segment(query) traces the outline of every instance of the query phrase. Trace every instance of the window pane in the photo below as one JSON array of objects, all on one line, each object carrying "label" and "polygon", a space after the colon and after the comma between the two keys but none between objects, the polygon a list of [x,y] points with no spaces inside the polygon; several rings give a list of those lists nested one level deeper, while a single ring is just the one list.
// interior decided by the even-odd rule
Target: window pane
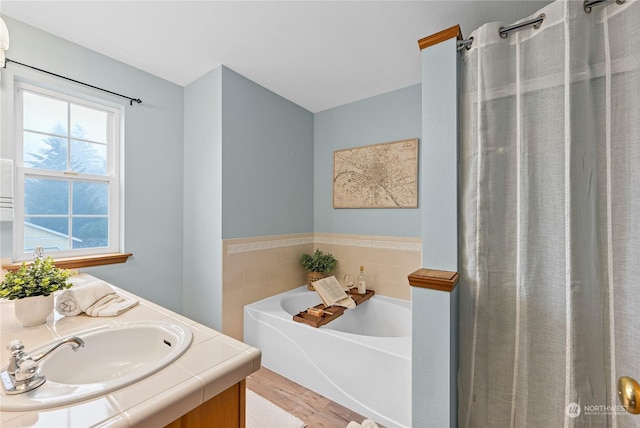
[{"label": "window pane", "polygon": [[22,242],[15,242],[18,259],[30,259],[36,246],[43,246],[47,255],[93,254],[97,251],[112,251],[118,247],[120,235],[110,236],[112,222],[119,224],[119,178],[108,175],[118,170],[120,159],[113,156],[119,146],[119,133],[112,131],[121,125],[120,113],[96,100],[86,100],[16,82],[16,106],[22,106],[21,111],[15,111],[17,157],[23,159],[17,171],[21,181],[18,187],[24,189],[22,206],[16,211],[19,216],[14,223],[19,228],[14,235]]},{"label": "window pane", "polygon": [[25,217],[24,228],[24,252],[32,252],[34,247],[41,246],[45,249],[45,255],[48,250],[68,250],[68,217]]},{"label": "window pane", "polygon": [[67,140],[64,138],[50,136],[46,136],[25,131],[23,135],[24,147],[23,151],[24,163],[26,167],[64,171],[67,169]]},{"label": "window pane", "polygon": [[108,183],[78,182],[73,182],[73,215],[108,215]]},{"label": "window pane", "polygon": [[24,195],[25,201],[24,210],[25,216],[30,215],[64,215],[68,214],[69,196],[69,185],[68,181],[64,180],[25,178],[24,185]]},{"label": "window pane", "polygon": [[106,175],[107,153],[106,146],[107,145],[76,141],[71,141],[71,163],[73,171],[91,174]]},{"label": "window pane", "polygon": [[38,95],[25,91],[23,98],[23,128],[26,130],[31,130],[65,136],[67,135],[67,103],[62,101]]},{"label": "window pane", "polygon": [[108,247],[108,221],[106,217],[94,218],[80,218],[74,217],[72,221],[73,223],[73,242],[72,244],[74,249],[81,248],[85,248]]},{"label": "window pane", "polygon": [[70,105],[71,114],[71,128],[72,126],[71,136],[78,139],[89,140],[97,142],[106,143],[107,139],[107,112],[97,110],[73,104]]}]

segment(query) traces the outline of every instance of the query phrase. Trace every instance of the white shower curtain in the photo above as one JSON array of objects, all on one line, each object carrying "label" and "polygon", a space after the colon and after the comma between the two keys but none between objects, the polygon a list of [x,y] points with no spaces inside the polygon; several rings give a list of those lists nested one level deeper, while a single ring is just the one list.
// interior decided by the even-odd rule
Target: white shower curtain
[{"label": "white shower curtain", "polygon": [[585,14],[582,1],[556,1],[523,21],[545,13],[545,21],[538,30],[529,27],[503,38],[498,35],[499,23],[489,23],[474,32],[472,48],[461,53],[460,232],[459,427],[640,427],[640,416],[625,413],[617,398],[617,378],[624,375],[640,378],[640,0],[627,0],[626,4],[606,3]]}]

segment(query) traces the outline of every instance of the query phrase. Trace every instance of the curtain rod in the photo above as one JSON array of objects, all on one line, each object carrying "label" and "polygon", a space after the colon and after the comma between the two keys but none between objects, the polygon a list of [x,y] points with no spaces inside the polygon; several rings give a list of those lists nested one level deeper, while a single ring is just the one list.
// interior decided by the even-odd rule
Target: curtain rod
[{"label": "curtain rod", "polygon": [[134,98],[111,91],[92,85],[70,78],[51,72],[29,65],[22,63],[6,58],[6,63],[10,62],[19,65],[30,68],[37,71],[70,81],[76,83],[95,89],[114,95],[124,98],[129,100],[131,106],[135,102],[139,104],[142,103],[142,100],[138,98]]},{"label": "curtain rod", "polygon": [[[583,7],[584,10],[587,14],[591,12],[592,7],[595,7],[608,2],[613,1],[611,0],[584,0]],[[625,3],[627,1],[625,0],[615,0],[616,4],[620,5]]]},{"label": "curtain rod", "polygon": [[519,30],[524,28],[530,26],[535,29],[539,29],[543,23],[546,17],[546,14],[541,14],[535,18],[530,20],[524,21],[520,23],[505,27],[500,27],[498,31],[501,38],[506,38],[511,32]]},{"label": "curtain rod", "polygon": [[[543,23],[545,18],[545,14],[540,14],[538,17],[509,26],[499,28],[498,32],[501,38],[506,38],[511,32],[516,31],[529,26],[533,26],[534,29],[538,29]],[[583,4],[583,8],[586,13],[590,13],[593,7],[599,6],[614,1],[612,0],[584,0]],[[458,51],[459,51],[465,48],[470,49],[473,42],[473,37],[456,42]],[[620,5],[625,3],[627,0],[615,0],[616,4]]]},{"label": "curtain rod", "polygon": [[[535,29],[539,29],[543,23],[546,17],[546,14],[541,14],[537,17],[532,19],[508,26],[502,26],[498,29],[498,33],[501,38],[506,38],[512,32],[531,26]],[[473,37],[463,40],[457,42],[457,47],[458,51],[462,50],[463,48],[470,49],[473,42]],[[597,1],[610,1],[608,0],[594,0]]]}]

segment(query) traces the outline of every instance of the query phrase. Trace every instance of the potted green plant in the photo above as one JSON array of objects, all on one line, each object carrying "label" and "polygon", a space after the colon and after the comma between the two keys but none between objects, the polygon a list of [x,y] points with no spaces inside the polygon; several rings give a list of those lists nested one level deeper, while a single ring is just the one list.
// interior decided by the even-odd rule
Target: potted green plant
[{"label": "potted green plant", "polygon": [[324,253],[317,248],[316,251],[312,254],[305,253],[301,255],[299,260],[301,265],[309,272],[308,277],[308,290],[314,290],[312,283],[321,279],[327,276],[327,274],[334,270],[338,262],[332,255],[331,253]]},{"label": "potted green plant", "polygon": [[16,317],[24,326],[30,326],[42,324],[53,310],[54,305],[53,292],[69,288],[73,285],[67,281],[72,274],[69,270],[55,267],[54,261],[50,256],[45,259],[37,258],[30,264],[23,263],[17,271],[6,273],[4,279],[0,285],[0,298],[11,300],[16,300],[14,309]]}]

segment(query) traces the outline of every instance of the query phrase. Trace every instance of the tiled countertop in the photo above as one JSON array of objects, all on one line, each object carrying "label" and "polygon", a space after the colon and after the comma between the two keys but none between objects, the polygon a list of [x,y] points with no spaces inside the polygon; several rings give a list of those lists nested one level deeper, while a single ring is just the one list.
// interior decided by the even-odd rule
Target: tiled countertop
[{"label": "tiled countertop", "polygon": [[[97,398],[62,407],[24,412],[0,412],[0,426],[5,427],[114,427],[149,426],[160,427],[166,425],[245,378],[260,367],[261,351],[171,311],[114,286],[115,290],[120,294],[137,298],[140,304],[117,317],[97,318],[81,315],[73,317],[63,317],[55,311],[43,325],[25,328],[15,319],[12,301],[0,300],[0,367],[5,367],[9,360],[9,352],[6,347],[10,340],[21,339],[27,352],[49,342],[73,335],[80,335],[81,331],[110,324],[137,321],[165,320],[188,326],[193,334],[193,341],[190,348],[172,364],[156,373],[131,385]],[[72,277],[72,281],[78,285],[97,279],[85,273]]]}]

